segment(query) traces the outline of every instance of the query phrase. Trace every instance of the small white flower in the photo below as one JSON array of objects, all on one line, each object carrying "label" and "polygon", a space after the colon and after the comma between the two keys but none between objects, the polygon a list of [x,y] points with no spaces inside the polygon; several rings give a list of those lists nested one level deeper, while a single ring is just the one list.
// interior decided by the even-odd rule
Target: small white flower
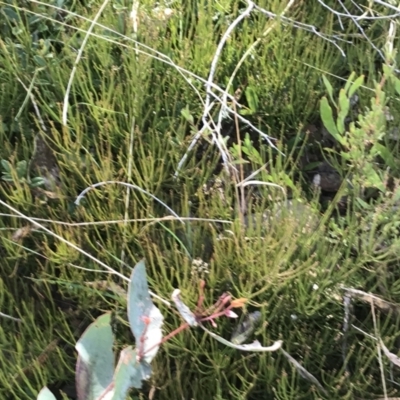
[{"label": "small white flower", "polygon": [[192,262],[191,274],[193,275],[197,273],[204,274],[208,274],[209,272],[209,264],[205,262],[202,259],[198,258],[197,258],[192,261]]}]

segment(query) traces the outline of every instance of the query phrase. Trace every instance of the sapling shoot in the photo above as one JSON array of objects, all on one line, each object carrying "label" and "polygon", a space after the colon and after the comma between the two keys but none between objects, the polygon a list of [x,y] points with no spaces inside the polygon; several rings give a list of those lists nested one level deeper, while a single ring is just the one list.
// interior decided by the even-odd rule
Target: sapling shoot
[{"label": "sapling shoot", "polygon": [[[130,327],[136,341],[136,349],[131,346],[126,347],[121,351],[116,369],[114,368],[113,335],[110,324],[110,313],[101,316],[89,326],[77,343],[78,358],[76,380],[78,400],[122,400],[126,398],[131,388],[141,389],[143,380],[150,378],[152,372],[151,363],[161,345],[184,330],[189,328],[198,326],[215,339],[226,345],[240,350],[261,352],[278,350],[282,346],[282,341],[278,341],[269,347],[264,347],[258,342],[243,345],[236,340],[231,342],[208,330],[203,324],[209,321],[213,327],[217,327],[215,320],[220,317],[237,318],[238,316],[232,309],[243,307],[247,300],[243,298],[235,299],[228,293],[223,293],[211,307],[205,309],[203,305],[205,297],[204,293],[205,281],[200,281],[197,305],[194,312],[180,299],[180,289],[175,289],[172,295],[172,299],[184,321],[179,327],[163,337],[161,328],[164,319],[160,311],[153,303],[150,297],[144,259],[133,268],[128,290],[128,318]],[[52,399],[52,394],[44,388],[38,395],[38,400]],[[247,329],[245,340],[252,333]]]}]

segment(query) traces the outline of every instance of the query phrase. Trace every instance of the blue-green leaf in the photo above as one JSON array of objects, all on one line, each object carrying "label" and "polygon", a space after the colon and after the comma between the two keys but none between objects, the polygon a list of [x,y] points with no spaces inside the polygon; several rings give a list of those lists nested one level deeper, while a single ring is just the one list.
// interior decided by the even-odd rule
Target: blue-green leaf
[{"label": "blue-green leaf", "polygon": [[144,260],[141,260],[134,268],[132,273],[128,291],[128,318],[132,332],[136,341],[136,351],[144,356],[146,362],[150,363],[155,356],[159,348],[158,344],[162,341],[162,332],[161,327],[163,323],[163,317],[159,309],[153,304],[149,294],[145,265]]},{"label": "blue-green leaf", "polygon": [[148,379],[151,375],[151,366],[144,361],[137,361],[137,352],[130,346],[121,351],[119,360],[114,377],[114,391],[112,400],[126,400],[128,390],[133,387],[139,389],[142,387],[142,381]]},{"label": "blue-green leaf", "polygon": [[50,390],[46,387],[44,387],[39,393],[37,399],[38,400],[57,400],[56,398]]},{"label": "blue-green leaf", "polygon": [[78,400],[96,400],[104,391],[112,381],[114,370],[113,337],[112,331],[110,323],[111,317],[109,312],[96,319],[86,330],[77,343],[75,347],[79,354],[76,369],[76,384]]}]

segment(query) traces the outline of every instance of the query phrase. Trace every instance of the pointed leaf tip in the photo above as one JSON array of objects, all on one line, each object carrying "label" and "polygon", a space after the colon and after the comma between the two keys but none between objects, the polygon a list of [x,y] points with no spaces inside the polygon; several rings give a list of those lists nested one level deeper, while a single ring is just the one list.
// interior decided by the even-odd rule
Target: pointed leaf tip
[{"label": "pointed leaf tip", "polygon": [[40,391],[38,395],[37,400],[57,400],[55,396],[53,394],[47,387],[43,387],[41,391]]},{"label": "pointed leaf tip", "polygon": [[189,325],[194,327],[198,325],[195,315],[192,312],[188,306],[183,303],[180,297],[180,291],[179,289],[175,289],[172,294],[171,297],[175,304],[179,312],[182,317]]}]

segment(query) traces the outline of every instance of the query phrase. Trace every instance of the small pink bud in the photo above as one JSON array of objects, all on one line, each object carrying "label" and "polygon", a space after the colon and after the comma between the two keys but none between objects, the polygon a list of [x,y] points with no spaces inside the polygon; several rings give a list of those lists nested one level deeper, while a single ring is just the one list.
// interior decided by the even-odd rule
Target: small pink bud
[{"label": "small pink bud", "polygon": [[238,315],[236,313],[229,309],[226,309],[225,311],[225,315],[230,318],[238,318]]}]

